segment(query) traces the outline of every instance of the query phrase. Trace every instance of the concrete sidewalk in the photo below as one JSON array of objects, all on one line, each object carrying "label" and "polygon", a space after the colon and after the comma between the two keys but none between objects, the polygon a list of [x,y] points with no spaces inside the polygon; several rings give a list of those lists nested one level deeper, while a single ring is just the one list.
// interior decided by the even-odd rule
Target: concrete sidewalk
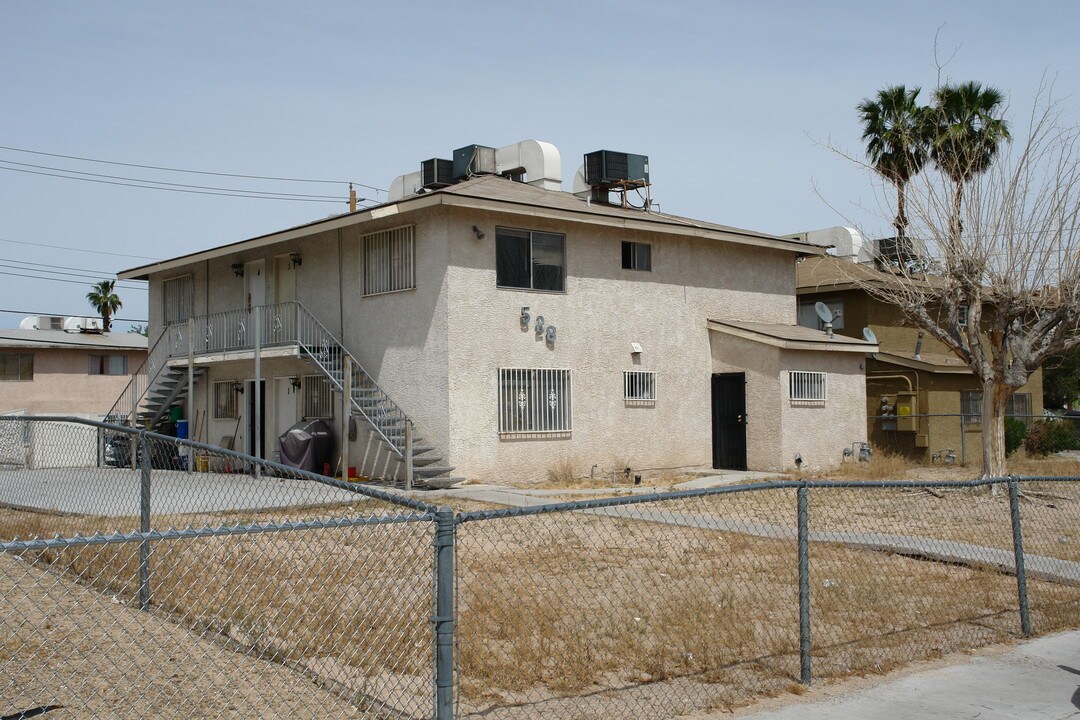
[{"label": "concrete sidewalk", "polygon": [[851,690],[851,683],[841,683],[821,688],[812,688],[806,696],[784,698],[785,707],[763,711],[752,706],[734,713],[741,720],[862,720],[868,718],[879,720],[950,720],[974,718],[981,720],[1058,720],[1080,717],[1080,632],[1074,631],[1025,642],[1003,652],[962,657],[957,664],[916,673],[866,686],[864,678],[853,682],[860,687]]}]

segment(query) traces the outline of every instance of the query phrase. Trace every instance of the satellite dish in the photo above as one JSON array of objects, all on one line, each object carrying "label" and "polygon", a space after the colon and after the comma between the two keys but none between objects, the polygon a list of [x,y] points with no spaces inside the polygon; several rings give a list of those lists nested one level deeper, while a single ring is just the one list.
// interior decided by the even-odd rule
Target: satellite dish
[{"label": "satellite dish", "polygon": [[815,305],[815,310],[820,319],[827,325],[832,323],[834,318],[833,313],[825,303],[818,301]]},{"label": "satellite dish", "polygon": [[864,327],[862,332],[864,338],[867,342],[875,344],[880,344],[876,336],[876,335],[870,327]]}]

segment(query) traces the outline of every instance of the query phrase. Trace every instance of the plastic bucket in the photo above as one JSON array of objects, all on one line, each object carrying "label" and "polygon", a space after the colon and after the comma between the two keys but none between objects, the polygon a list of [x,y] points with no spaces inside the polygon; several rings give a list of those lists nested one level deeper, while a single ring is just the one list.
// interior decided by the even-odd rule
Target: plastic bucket
[{"label": "plastic bucket", "polygon": [[182,408],[179,406],[173,406],[169,408],[168,414],[170,422],[176,422],[180,420],[182,412]]},{"label": "plastic bucket", "polygon": [[189,424],[187,420],[178,420],[176,423],[176,437],[179,439],[188,439],[188,428]]}]

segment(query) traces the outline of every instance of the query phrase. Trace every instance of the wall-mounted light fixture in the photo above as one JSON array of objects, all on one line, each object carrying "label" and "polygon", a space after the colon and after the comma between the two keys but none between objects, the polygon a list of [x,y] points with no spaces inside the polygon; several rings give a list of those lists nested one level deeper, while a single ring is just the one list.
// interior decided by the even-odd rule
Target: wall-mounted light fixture
[{"label": "wall-mounted light fixture", "polygon": [[244,266],[239,263],[235,263],[231,265],[231,269],[233,273],[236,277],[244,277]]},{"label": "wall-mounted light fixture", "polygon": [[644,351],[642,346],[639,342],[633,341],[631,343],[631,354],[640,354]]},{"label": "wall-mounted light fixture", "polygon": [[301,386],[301,381],[299,377],[292,377],[288,379],[293,390],[299,390]]},{"label": "wall-mounted light fixture", "polygon": [[302,256],[298,251],[294,251],[289,254],[289,258],[290,266],[294,268],[302,265]]},{"label": "wall-mounted light fixture", "polygon": [[472,230],[477,240],[481,240],[485,238],[485,233],[477,226],[473,224]]},{"label": "wall-mounted light fixture", "polygon": [[238,394],[244,394],[244,387],[242,383],[238,381],[234,381],[232,385],[233,391]]}]

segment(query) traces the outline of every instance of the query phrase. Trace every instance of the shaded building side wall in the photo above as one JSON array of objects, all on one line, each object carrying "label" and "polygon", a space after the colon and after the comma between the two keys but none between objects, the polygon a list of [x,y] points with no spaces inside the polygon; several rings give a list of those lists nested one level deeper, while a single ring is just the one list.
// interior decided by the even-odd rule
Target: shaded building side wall
[{"label": "shaded building side wall", "polygon": [[71,414],[105,416],[130,380],[130,375],[92,375],[88,373],[90,355],[127,356],[129,372],[133,372],[146,358],[146,350],[127,350],[121,351],[98,349],[30,348],[22,349],[10,348],[2,352],[33,353],[33,381],[0,382],[0,412],[24,411],[29,414]]}]

